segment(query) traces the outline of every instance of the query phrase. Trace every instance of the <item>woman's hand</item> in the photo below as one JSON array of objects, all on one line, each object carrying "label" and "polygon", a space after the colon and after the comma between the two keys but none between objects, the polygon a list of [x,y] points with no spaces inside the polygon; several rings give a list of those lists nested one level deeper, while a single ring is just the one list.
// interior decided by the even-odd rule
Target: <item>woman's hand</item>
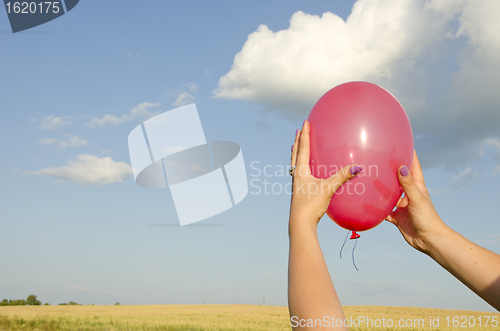
[{"label": "woman's hand", "polygon": [[397,204],[397,208],[386,219],[397,226],[405,239],[411,246],[427,254],[464,284],[495,308],[500,311],[500,255],[481,247],[465,238],[444,224],[434,208],[425,184],[420,164],[416,153],[414,153],[411,175],[405,165],[399,169],[398,178],[405,191],[405,195]]},{"label": "woman's hand", "polygon": [[291,162],[292,167],[296,167],[293,171],[293,189],[290,214],[290,222],[307,222],[312,225],[316,226],[321,218],[326,212],[330,202],[336,190],[343,184],[361,172],[362,168],[356,165],[349,165],[343,168],[330,178],[324,179],[319,179],[312,176],[309,164],[310,152],[310,123],[306,120],[303,125],[302,131],[297,130],[295,141],[292,149]]},{"label": "woman's hand", "polygon": [[[317,231],[317,224],[326,211],[334,193],[341,185],[361,171],[361,167],[352,165],[345,167],[328,179],[319,179],[312,176],[309,165],[310,149],[310,142],[309,138],[310,126],[306,119],[301,132],[297,130],[295,143],[292,149],[291,165],[296,167],[293,171],[293,189],[290,213],[289,230],[290,244],[288,282],[288,299],[291,322],[294,330],[308,328],[302,323],[294,325],[292,321],[305,321],[309,319],[315,320],[320,319],[324,322],[324,317],[333,316],[338,319],[344,320],[344,314],[325,262],[318,240]],[[332,325],[324,324],[314,329],[318,330],[331,329]],[[346,326],[334,328],[338,330],[349,330]]]},{"label": "woman's hand", "polygon": [[428,254],[434,240],[438,238],[443,230],[447,228],[437,213],[434,207],[425,184],[421,166],[415,151],[414,153],[412,169],[410,174],[406,165],[400,167],[398,173],[398,179],[405,192],[405,196],[398,201],[396,210],[391,213],[386,219],[397,226],[404,238],[410,245],[418,250]]}]

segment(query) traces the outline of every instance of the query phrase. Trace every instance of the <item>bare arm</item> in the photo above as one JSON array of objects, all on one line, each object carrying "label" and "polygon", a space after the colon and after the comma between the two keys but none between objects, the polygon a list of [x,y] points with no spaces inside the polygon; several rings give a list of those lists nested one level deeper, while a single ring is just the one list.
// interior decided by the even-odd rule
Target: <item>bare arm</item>
[{"label": "bare arm", "polygon": [[405,191],[405,197],[398,202],[398,208],[387,219],[398,227],[403,236],[410,245],[428,255],[459,280],[496,309],[500,311],[500,255],[478,246],[451,229],[443,222],[435,210],[426,187],[418,158],[415,152],[411,174],[409,174],[406,167],[401,167],[398,176],[399,180]]},{"label": "bare arm", "polygon": [[[294,220],[290,219],[290,245],[288,279],[288,301],[291,320],[295,330],[303,329],[299,326],[306,326],[308,320],[314,320],[318,319],[322,321],[316,324],[317,329],[327,328],[331,326],[331,318],[344,320],[344,313],[336,292],[324,259],[318,240],[316,227],[305,224],[300,224],[300,220]],[[330,322],[325,323],[325,317]]]},{"label": "bare arm", "polygon": [[[342,169],[335,175],[327,179],[322,180],[312,177],[309,166],[309,123],[305,121],[302,132],[298,131],[293,149],[291,164],[296,166],[293,177],[293,190],[289,223],[290,248],[289,257],[288,286],[288,299],[290,315],[293,329],[298,330],[304,328],[311,329],[310,323],[315,323],[311,327],[317,330],[333,328],[332,318],[344,320],[344,314],[327,267],[318,241],[317,226],[319,221],[326,211],[335,190],[348,180],[361,171],[361,167],[349,166]],[[343,326],[335,329],[340,330],[348,330]]]}]

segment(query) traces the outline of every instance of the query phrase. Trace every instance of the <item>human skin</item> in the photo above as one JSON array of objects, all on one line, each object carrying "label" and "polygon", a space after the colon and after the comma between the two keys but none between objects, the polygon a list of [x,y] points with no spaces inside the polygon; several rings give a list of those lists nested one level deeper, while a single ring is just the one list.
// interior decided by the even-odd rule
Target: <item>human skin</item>
[{"label": "human skin", "polygon": [[408,169],[405,165],[400,167],[398,173],[398,179],[405,192],[405,196],[398,201],[397,208],[385,219],[397,226],[404,238],[411,246],[429,256],[497,310],[500,310],[500,255],[484,248],[470,241],[453,230],[444,223],[436,211],[430,198],[429,193],[426,187],[421,167],[417,154],[414,151],[414,155],[411,173],[408,173]]},{"label": "human skin", "polygon": [[[333,176],[323,180],[315,178],[311,175],[309,164],[310,151],[309,122],[305,121],[302,130],[297,130],[295,142],[292,148],[291,165],[296,167],[293,174],[293,190],[290,210],[289,229],[290,244],[288,281],[288,298],[290,317],[297,317],[297,320],[322,320],[325,315],[344,320],[344,314],[324,259],[317,236],[317,226],[321,218],[325,213],[335,192],[341,185],[357,175],[362,169],[355,165],[346,166]],[[405,196],[398,201],[396,210],[387,216],[386,220],[396,225],[407,242],[416,249],[428,255],[473,291],[496,309],[500,311],[500,255],[478,246],[451,229],[441,220],[434,207],[427,190],[418,156],[415,151],[410,174],[406,165],[401,166],[398,171],[398,179],[405,192]],[[315,330],[331,329],[323,325]],[[294,330],[312,327],[296,326]],[[348,330],[344,325],[337,330]]]},{"label": "human skin", "polygon": [[[306,120],[301,131],[297,131],[295,142],[292,152],[291,164],[296,166],[293,175],[293,190],[290,210],[289,229],[290,245],[288,279],[288,300],[290,316],[305,321],[318,319],[322,320],[326,316],[344,320],[344,314],[332,281],[318,241],[317,226],[321,218],[325,214],[331,199],[337,189],[344,183],[358,174],[361,170],[360,166],[352,165],[346,166],[330,178],[321,180],[312,176],[309,165],[310,149],[309,131],[310,127],[308,121]],[[326,327],[323,322],[321,326],[316,325],[315,330],[332,329],[332,327]],[[304,327],[296,326],[293,330],[310,329],[312,327]],[[349,330],[343,326],[334,329],[341,330]]]}]

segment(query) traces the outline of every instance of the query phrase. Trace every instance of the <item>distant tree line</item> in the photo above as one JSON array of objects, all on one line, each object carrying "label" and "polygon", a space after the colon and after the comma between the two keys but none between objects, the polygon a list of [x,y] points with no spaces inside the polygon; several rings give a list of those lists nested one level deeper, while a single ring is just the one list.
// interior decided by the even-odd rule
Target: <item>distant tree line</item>
[{"label": "distant tree line", "polygon": [[[27,299],[23,299],[13,300],[4,299],[0,302],[0,306],[12,306],[33,305],[39,305],[43,304],[37,299],[37,296],[32,294]],[[71,301],[68,303],[61,303],[58,305],[82,305],[75,302]],[[44,305],[49,305],[49,303],[45,303]]]},{"label": "distant tree line", "polygon": [[[4,299],[0,302],[0,306],[13,306],[32,305],[42,305],[42,301],[41,303],[37,298],[37,295],[36,295],[31,294],[27,299],[23,299],[13,300]],[[72,301],[67,302],[69,303],[61,303],[57,305],[83,305]],[[114,305],[120,305],[119,301]],[[49,305],[49,303],[45,303],[44,305]]]},{"label": "distant tree line", "polygon": [[1,303],[0,301],[0,306],[8,306],[27,305],[41,305],[41,303],[37,298],[37,296],[32,294],[27,299],[11,300],[3,299]]},{"label": "distant tree line", "polygon": [[71,301],[68,303],[61,303],[57,305],[82,305],[75,302]]}]

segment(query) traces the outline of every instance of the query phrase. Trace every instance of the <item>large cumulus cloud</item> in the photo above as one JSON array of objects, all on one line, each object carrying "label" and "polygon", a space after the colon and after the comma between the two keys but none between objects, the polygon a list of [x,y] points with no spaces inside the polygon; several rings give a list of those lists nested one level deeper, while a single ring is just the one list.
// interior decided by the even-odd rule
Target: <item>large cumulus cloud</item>
[{"label": "large cumulus cloud", "polygon": [[400,100],[410,116],[416,137],[416,146],[422,150],[421,157],[427,165],[444,165],[450,168],[466,167],[480,158],[486,141],[500,138],[500,94],[496,91],[500,85],[500,40],[497,36],[500,26],[497,14],[500,10],[500,1],[488,0],[478,2],[441,0],[437,1],[357,0],[350,15],[345,21],[333,13],[327,12],[320,16],[297,12],[291,17],[289,29],[273,32],[264,24],[249,36],[242,49],[235,57],[231,70],[221,78],[213,96],[219,98],[244,99],[260,104],[265,110],[279,112],[287,116],[306,116],[316,100],[331,87],[348,81],[364,80],[376,83],[388,89]]}]

